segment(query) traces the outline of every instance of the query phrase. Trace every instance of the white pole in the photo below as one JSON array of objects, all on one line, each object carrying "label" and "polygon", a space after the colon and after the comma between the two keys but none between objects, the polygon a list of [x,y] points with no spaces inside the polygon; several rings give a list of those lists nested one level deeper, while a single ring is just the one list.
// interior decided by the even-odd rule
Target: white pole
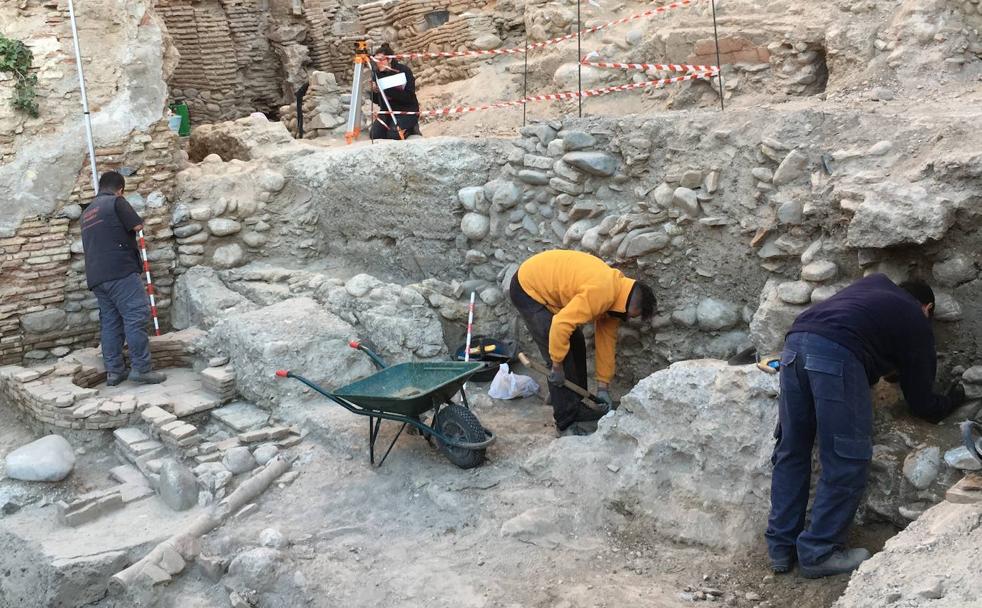
[{"label": "white pole", "polygon": [[[472,291],[470,295],[470,300],[468,310],[468,319],[465,349],[465,362],[470,362],[470,355],[473,323],[475,303],[475,292]],[[466,390],[466,381],[463,385],[462,390]]]},{"label": "white pole", "polygon": [[92,133],[91,121],[85,85],[79,39],[74,8],[73,4],[73,0],[68,0],[68,6],[75,54],[83,108],[83,121],[85,129],[92,176],[92,187],[94,193],[98,194],[98,175],[96,167],[96,159]]}]

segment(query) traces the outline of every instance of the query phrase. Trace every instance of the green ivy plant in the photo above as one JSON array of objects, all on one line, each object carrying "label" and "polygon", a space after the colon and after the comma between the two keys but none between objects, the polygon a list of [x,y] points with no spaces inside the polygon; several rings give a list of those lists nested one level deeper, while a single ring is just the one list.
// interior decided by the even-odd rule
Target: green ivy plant
[{"label": "green ivy plant", "polygon": [[0,72],[11,72],[16,78],[14,97],[11,102],[14,108],[36,118],[39,114],[39,109],[37,101],[37,76],[31,72],[33,53],[22,41],[10,39],[0,33]]}]

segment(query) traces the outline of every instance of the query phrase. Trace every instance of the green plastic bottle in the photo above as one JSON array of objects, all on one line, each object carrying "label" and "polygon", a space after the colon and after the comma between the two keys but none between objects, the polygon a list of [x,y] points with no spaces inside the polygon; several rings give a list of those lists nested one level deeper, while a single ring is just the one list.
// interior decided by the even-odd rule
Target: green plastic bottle
[{"label": "green plastic bottle", "polygon": [[171,111],[180,116],[181,116],[181,123],[178,134],[183,137],[189,136],[191,131],[189,109],[186,103],[182,101],[178,101],[169,106]]}]

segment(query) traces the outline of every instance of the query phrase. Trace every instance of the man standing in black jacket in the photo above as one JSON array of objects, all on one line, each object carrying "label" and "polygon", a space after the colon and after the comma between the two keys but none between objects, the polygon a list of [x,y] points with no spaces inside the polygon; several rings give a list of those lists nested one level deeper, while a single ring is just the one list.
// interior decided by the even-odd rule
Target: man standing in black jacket
[{"label": "man standing in black jacket", "polygon": [[[872,404],[870,387],[885,375],[897,374],[906,401],[914,415],[934,422],[943,419],[964,401],[964,390],[956,383],[946,396],[933,394],[937,360],[931,323],[935,302],[933,290],[922,282],[904,282],[898,286],[883,274],[874,274],[860,280],[799,315],[789,331],[781,358],[779,423],[771,491],[771,509],[766,536],[773,571],[788,572],[797,556],[802,575],[810,579],[852,571],[871,554],[864,549],[843,549],[846,532],[857,511],[866,484],[872,452]],[[821,471],[808,528],[805,523],[812,465],[812,450],[817,435]]]},{"label": "man standing in black jacket", "polygon": [[[372,101],[380,107],[378,118],[373,121],[370,133],[371,139],[404,139],[410,135],[420,134],[418,124],[419,103],[416,96],[415,80],[412,69],[388,56],[394,55],[392,48],[387,44],[382,44],[373,57],[374,73],[372,84]],[[395,75],[400,73],[405,74],[406,84],[390,88],[384,90],[385,100],[378,88],[377,79]],[[394,112],[409,112],[409,114],[387,114],[388,108],[385,104],[386,99]]]},{"label": "man standing in black jacket", "polygon": [[[143,221],[124,197],[125,179],[120,173],[109,171],[99,178],[99,193],[81,215],[81,227],[87,284],[97,298],[100,311],[101,348],[109,386],[117,385],[127,379],[146,384],[156,384],[164,381],[166,377],[163,373],[152,371],[147,325],[150,318],[149,298],[140,275],[142,264],[134,234],[143,228]],[[133,369],[132,374],[126,370],[123,354],[124,337],[129,349],[129,354]]]}]

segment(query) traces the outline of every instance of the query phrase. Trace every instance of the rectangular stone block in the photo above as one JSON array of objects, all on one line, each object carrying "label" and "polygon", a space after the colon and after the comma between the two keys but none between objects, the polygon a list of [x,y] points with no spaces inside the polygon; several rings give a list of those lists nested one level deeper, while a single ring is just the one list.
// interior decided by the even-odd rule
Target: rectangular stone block
[{"label": "rectangular stone block", "polygon": [[134,444],[146,441],[150,439],[141,429],[134,427],[127,427],[116,429],[113,434],[116,439],[124,444],[126,447],[130,447]]}]

